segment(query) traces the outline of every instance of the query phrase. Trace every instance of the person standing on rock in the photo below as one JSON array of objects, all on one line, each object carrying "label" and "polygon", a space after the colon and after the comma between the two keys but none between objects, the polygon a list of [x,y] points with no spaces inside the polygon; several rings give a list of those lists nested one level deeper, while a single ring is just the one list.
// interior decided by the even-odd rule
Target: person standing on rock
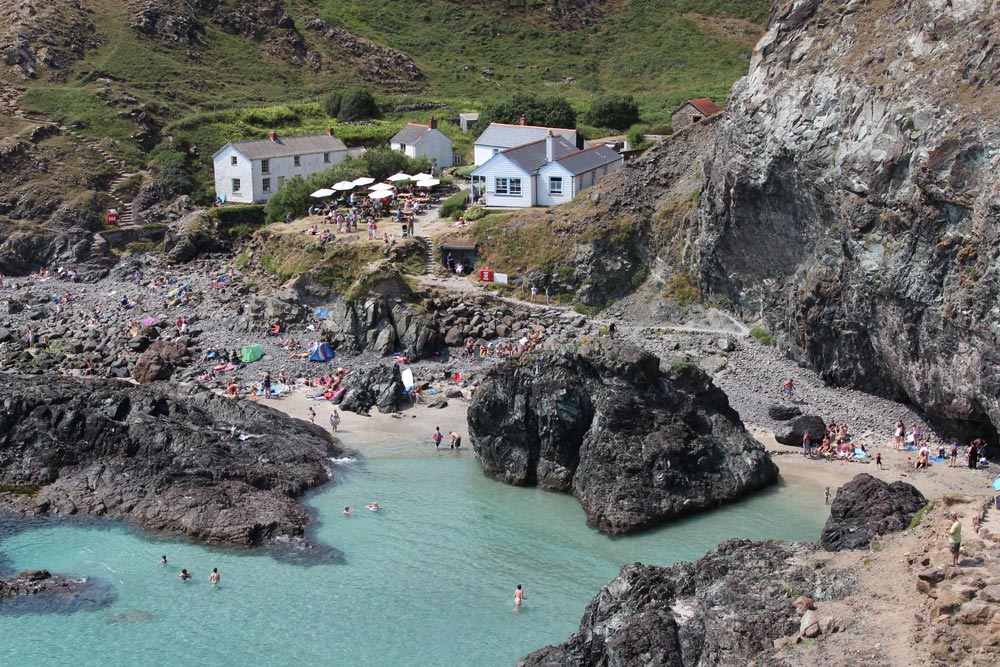
[{"label": "person standing on rock", "polygon": [[952,566],[957,567],[962,538],[962,525],[959,519],[958,514],[953,512],[948,516],[952,521],[951,525],[947,531],[949,547],[952,557]]}]

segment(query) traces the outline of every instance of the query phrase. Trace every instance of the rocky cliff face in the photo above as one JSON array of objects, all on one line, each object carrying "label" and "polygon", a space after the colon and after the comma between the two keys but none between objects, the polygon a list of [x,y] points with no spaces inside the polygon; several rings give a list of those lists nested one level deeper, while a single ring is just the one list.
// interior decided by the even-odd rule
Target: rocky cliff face
[{"label": "rocky cliff face", "polygon": [[1000,372],[996,358],[1000,245],[998,167],[1000,160],[1000,130],[995,122],[1000,70],[1000,24],[995,3],[978,0],[800,0],[777,6],[767,32],[757,45],[748,76],[736,84],[709,149],[698,213],[697,255],[691,262],[706,291],[763,312],[798,359],[819,369],[828,381],[911,401],[960,435],[995,435],[1000,421]]},{"label": "rocky cliff face", "polygon": [[[289,418],[271,408],[225,398],[199,388],[155,383],[141,386],[115,382],[85,382],[51,374],[42,383],[33,378],[2,374],[0,385],[0,482],[24,493],[0,492],[0,506],[26,514],[57,515],[83,514],[125,517],[144,527],[230,544],[254,545],[276,537],[300,535],[309,519],[307,511],[294,500],[308,490],[330,480],[323,461],[341,452],[322,428]],[[245,435],[243,439],[229,436],[229,428],[234,425]]]},{"label": "rocky cliff face", "polygon": [[585,342],[578,352],[552,351],[518,357],[492,369],[475,395],[468,413],[470,437],[485,473],[512,484],[541,486],[575,494],[587,512],[589,520],[606,533],[622,533],[650,527],[672,518],[733,501],[776,480],[777,469],[758,442],[749,436],[721,390],[693,365],[682,365],[668,373],[661,372],[659,359],[641,350],[617,342]]}]

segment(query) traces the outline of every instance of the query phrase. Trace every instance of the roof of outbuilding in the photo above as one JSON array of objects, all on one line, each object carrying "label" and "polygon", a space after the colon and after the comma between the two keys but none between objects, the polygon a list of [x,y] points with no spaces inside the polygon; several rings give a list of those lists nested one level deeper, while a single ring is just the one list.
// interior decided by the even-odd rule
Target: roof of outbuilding
[{"label": "roof of outbuilding", "polygon": [[431,129],[430,125],[409,123],[390,139],[390,143],[395,143],[411,145],[419,142]]},{"label": "roof of outbuilding", "polygon": [[[345,144],[337,137],[327,134],[285,137],[279,137],[275,140],[265,139],[228,143],[247,158],[253,160],[343,151],[347,150]],[[219,155],[225,146],[214,154]]]},{"label": "roof of outbuilding", "polygon": [[439,244],[440,250],[475,250],[477,245],[476,239],[470,238],[460,237],[444,241]]},{"label": "roof of outbuilding", "polygon": [[678,110],[689,103],[692,106],[706,117],[722,112],[722,109],[709,98],[697,98],[686,101]]},{"label": "roof of outbuilding", "polygon": [[556,135],[563,137],[575,145],[576,137],[576,130],[571,128],[552,128],[514,124],[491,123],[488,127],[477,139],[475,144],[480,145],[504,147],[517,147],[540,139],[544,139],[550,130]]},{"label": "roof of outbuilding", "polygon": [[[547,163],[547,157],[546,138],[504,150],[499,153],[505,156],[529,174],[534,174]],[[561,136],[554,136],[554,159],[556,159],[576,151],[576,147]]]},{"label": "roof of outbuilding", "polygon": [[556,162],[575,176],[612,163],[623,158],[612,147],[605,144],[578,151],[556,158]]}]

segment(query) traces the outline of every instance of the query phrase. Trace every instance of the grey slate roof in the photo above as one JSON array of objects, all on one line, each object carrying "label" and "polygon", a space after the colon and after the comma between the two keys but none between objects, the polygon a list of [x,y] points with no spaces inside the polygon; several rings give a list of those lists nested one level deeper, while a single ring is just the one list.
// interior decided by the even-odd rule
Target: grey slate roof
[{"label": "grey slate roof", "polygon": [[412,145],[418,143],[423,137],[427,133],[431,130],[430,126],[421,124],[409,123],[390,139],[390,143],[397,143],[407,145]]},{"label": "grey slate roof", "polygon": [[593,147],[556,158],[556,162],[575,176],[612,163],[623,158],[612,148],[604,143]]},{"label": "grey slate roof", "polygon": [[266,139],[238,142],[232,142],[232,146],[247,158],[253,160],[343,151],[347,150],[345,144],[337,137],[326,134],[315,135],[284,137],[279,136],[276,140]]},{"label": "grey slate roof", "polygon": [[[501,153],[524,170],[529,174],[534,174],[547,163],[546,139],[543,139],[512,148],[504,149]],[[553,153],[556,159],[576,151],[576,147],[560,136],[555,136]]]},{"label": "grey slate roof", "polygon": [[565,137],[571,144],[576,142],[576,130],[563,128],[549,128],[537,126],[526,126],[509,124],[491,123],[475,142],[476,145],[481,145],[497,147],[514,147],[545,138],[550,129],[555,135]]}]

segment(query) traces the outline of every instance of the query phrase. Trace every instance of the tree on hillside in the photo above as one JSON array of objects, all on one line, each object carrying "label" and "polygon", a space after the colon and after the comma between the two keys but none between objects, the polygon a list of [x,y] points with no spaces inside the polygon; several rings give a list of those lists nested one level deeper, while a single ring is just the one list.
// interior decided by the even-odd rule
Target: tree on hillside
[{"label": "tree on hillside", "polygon": [[324,108],[329,116],[334,117],[343,122],[348,122],[378,117],[378,108],[374,98],[368,89],[361,87],[353,87],[333,91],[324,98],[323,103]]},{"label": "tree on hillside", "polygon": [[535,94],[522,92],[500,101],[489,104],[481,115],[473,130],[477,134],[485,130],[491,122],[516,124],[520,122],[520,117],[524,114],[529,125],[563,128],[576,128],[576,113],[565,98],[551,97],[542,97]]},{"label": "tree on hillside", "polygon": [[585,122],[590,125],[601,128],[610,128],[618,130],[624,130],[638,123],[640,118],[638,104],[631,95],[624,96],[616,93],[611,93],[594,100],[585,116]]}]

